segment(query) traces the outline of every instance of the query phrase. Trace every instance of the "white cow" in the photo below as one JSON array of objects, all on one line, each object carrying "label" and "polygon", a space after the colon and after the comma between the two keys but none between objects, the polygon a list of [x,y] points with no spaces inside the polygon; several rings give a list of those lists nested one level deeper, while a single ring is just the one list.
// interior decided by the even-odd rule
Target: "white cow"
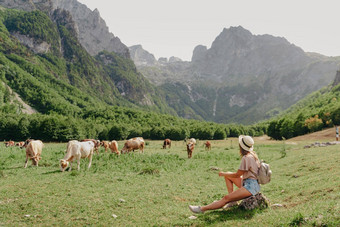
[{"label": "white cow", "polygon": [[75,141],[70,141],[67,146],[67,151],[64,158],[60,160],[60,166],[62,173],[69,166],[70,166],[69,171],[71,171],[71,166],[73,159],[77,159],[77,169],[80,170],[80,159],[84,158],[88,158],[89,162],[88,169],[91,167],[92,159],[93,154],[95,145],[92,141],[81,142]]},{"label": "white cow", "polygon": [[33,165],[38,166],[39,159],[40,161],[41,159],[41,155],[42,149],[44,145],[43,145],[42,141],[38,140],[31,140],[26,147],[26,159],[25,163],[24,168],[26,168],[28,163],[28,159],[31,159]]}]

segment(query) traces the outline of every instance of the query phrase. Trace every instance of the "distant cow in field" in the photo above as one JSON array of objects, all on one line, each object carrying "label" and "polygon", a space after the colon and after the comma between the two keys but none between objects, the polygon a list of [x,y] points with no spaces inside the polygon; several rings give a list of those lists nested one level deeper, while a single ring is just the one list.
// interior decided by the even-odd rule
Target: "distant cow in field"
[{"label": "distant cow in field", "polygon": [[205,148],[205,150],[211,150],[211,145],[210,141],[206,141],[204,144]]},{"label": "distant cow in field", "polygon": [[188,158],[191,158],[192,156],[193,151],[195,146],[195,144],[191,142],[190,141],[187,145],[187,148]]},{"label": "distant cow in field", "polygon": [[188,143],[186,144],[190,143],[194,143],[192,144],[196,145],[196,139],[192,138],[191,138],[185,141]]},{"label": "distant cow in field", "polygon": [[8,147],[16,145],[15,144],[15,142],[11,140],[3,143],[6,145],[4,146]]},{"label": "distant cow in field", "polygon": [[139,149],[143,154],[145,143],[144,139],[141,137],[135,137],[137,138],[133,138],[126,141],[123,148],[122,147],[121,153],[124,153],[136,150]]},{"label": "distant cow in field", "polygon": [[105,141],[101,141],[100,143],[100,147],[101,146],[105,148],[105,152],[106,154],[108,147],[109,149],[109,143],[111,142]]},{"label": "distant cow in field", "polygon": [[95,146],[93,142],[91,141],[77,142],[79,141],[70,141],[67,146],[67,151],[63,159],[60,160],[60,167],[62,172],[66,170],[68,166],[70,166],[69,171],[71,171],[71,166],[73,159],[77,159],[77,169],[80,170],[80,159],[84,158],[88,158],[89,161],[88,170],[91,166],[93,153],[94,153],[94,148]]},{"label": "distant cow in field", "polygon": [[112,153],[116,153],[118,156],[120,153],[118,149],[118,145],[117,141],[113,140],[109,143],[109,147]]},{"label": "distant cow in field", "polygon": [[163,143],[163,150],[164,148],[165,150],[167,145],[170,149],[171,147],[171,140],[169,139],[165,139]]},{"label": "distant cow in field", "polygon": [[81,140],[81,142],[92,141],[94,144],[94,152],[95,150],[97,154],[99,154],[100,140],[90,139],[83,139],[85,140]]},{"label": "distant cow in field", "polygon": [[42,141],[38,140],[31,140],[26,147],[26,159],[24,168],[26,168],[27,167],[28,159],[31,159],[32,161],[32,165],[38,166],[38,163],[41,159],[41,153],[44,145],[43,145]]},{"label": "distant cow in field", "polygon": [[25,144],[25,141],[21,141],[23,142],[19,142],[14,145],[17,146],[20,148],[23,148]]}]

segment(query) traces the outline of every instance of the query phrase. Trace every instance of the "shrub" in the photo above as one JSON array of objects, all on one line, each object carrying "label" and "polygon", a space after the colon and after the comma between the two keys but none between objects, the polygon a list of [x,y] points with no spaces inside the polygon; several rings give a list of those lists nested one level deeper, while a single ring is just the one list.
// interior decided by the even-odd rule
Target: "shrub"
[{"label": "shrub", "polygon": [[226,134],[225,130],[221,128],[217,128],[214,133],[213,139],[218,140],[222,140],[226,138]]},{"label": "shrub", "polygon": [[305,125],[309,130],[310,132],[314,132],[322,129],[323,125],[323,123],[321,119],[320,120],[318,115],[313,116],[315,117],[311,117],[305,120]]}]

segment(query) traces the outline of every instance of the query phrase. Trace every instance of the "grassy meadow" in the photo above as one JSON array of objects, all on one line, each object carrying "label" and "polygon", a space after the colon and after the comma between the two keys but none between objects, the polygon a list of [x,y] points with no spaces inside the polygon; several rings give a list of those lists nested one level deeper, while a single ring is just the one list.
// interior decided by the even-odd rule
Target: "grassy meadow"
[{"label": "grassy meadow", "polygon": [[[260,188],[262,192],[270,201],[270,205],[281,203],[282,207],[271,206],[266,209],[245,211],[236,207],[225,210],[217,210],[195,215],[190,212],[188,205],[205,205],[224,196],[227,192],[224,179],[218,176],[217,167],[224,171],[236,171],[240,163],[237,138],[218,141],[212,141],[212,151],[205,151],[201,140],[195,148],[192,159],[187,158],[185,144],[182,140],[173,142],[171,149],[162,150],[162,141],[148,141],[144,154],[137,152],[118,156],[105,152],[100,147],[100,155],[94,155],[91,169],[87,170],[88,160],[82,160],[80,172],[76,170],[76,162],[73,163],[73,171],[60,173],[59,160],[64,157],[65,143],[45,143],[39,167],[32,167],[30,161],[27,169],[23,169],[25,158],[25,151],[16,147],[6,148],[2,142],[0,146],[0,226],[83,226],[87,225],[98,226],[263,226],[340,226],[340,145],[306,149],[302,148],[306,145],[316,141],[271,141],[263,138],[255,138],[255,148],[260,158],[269,163],[273,172],[272,181]],[[119,149],[123,147],[123,141],[119,141]],[[193,214],[197,219],[189,219]]]}]

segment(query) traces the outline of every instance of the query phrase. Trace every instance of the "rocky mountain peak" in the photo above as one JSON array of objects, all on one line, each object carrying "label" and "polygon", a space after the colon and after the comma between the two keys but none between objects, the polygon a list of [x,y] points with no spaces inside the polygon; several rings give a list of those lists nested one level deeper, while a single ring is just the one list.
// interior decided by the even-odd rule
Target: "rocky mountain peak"
[{"label": "rocky mountain peak", "polygon": [[168,59],[164,57],[160,57],[157,61],[153,54],[150,53],[144,49],[143,49],[142,45],[135,45],[130,47],[129,47],[131,59],[133,60],[136,66],[156,66],[165,65],[169,64],[182,62],[182,60],[180,58],[173,56]]},{"label": "rocky mountain peak", "polygon": [[228,75],[251,75],[255,76],[268,74],[268,69],[272,69],[274,71],[280,71],[288,65],[294,70],[304,65],[309,61],[309,57],[305,54],[303,50],[290,43],[285,39],[280,37],[276,37],[269,35],[254,35],[249,31],[240,26],[236,27],[231,27],[228,29],[225,28],[216,38],[212,44],[211,48],[207,50],[202,46],[197,46],[194,51],[193,62],[201,73],[207,74],[224,75],[224,77],[228,77]]},{"label": "rocky mountain peak", "polygon": [[183,62],[181,61],[183,60],[179,58],[174,56],[171,56],[169,59],[169,63]]},{"label": "rocky mountain peak", "polygon": [[78,27],[79,31],[78,38],[80,42],[84,47],[91,55],[95,55],[104,50],[111,52],[114,52],[128,59],[130,56],[129,50],[127,46],[121,42],[119,38],[110,33],[105,21],[101,17],[98,8],[92,11],[84,4],[80,3],[76,0],[51,0],[55,9],[60,8],[69,11]]},{"label": "rocky mountain peak", "polygon": [[223,36],[232,36],[242,38],[251,38],[253,35],[250,31],[246,29],[241,26],[233,27],[233,26],[229,28],[230,29],[224,28],[220,35]]},{"label": "rocky mountain peak", "polygon": [[154,55],[143,49],[142,45],[136,45],[129,47],[131,59],[133,60],[136,66],[150,65],[154,65],[157,64],[157,61]]},{"label": "rocky mountain peak", "polygon": [[202,59],[203,55],[204,57],[207,51],[207,47],[202,45],[199,45],[195,47],[193,51],[192,61],[194,62],[197,61],[202,60],[201,57]]}]

